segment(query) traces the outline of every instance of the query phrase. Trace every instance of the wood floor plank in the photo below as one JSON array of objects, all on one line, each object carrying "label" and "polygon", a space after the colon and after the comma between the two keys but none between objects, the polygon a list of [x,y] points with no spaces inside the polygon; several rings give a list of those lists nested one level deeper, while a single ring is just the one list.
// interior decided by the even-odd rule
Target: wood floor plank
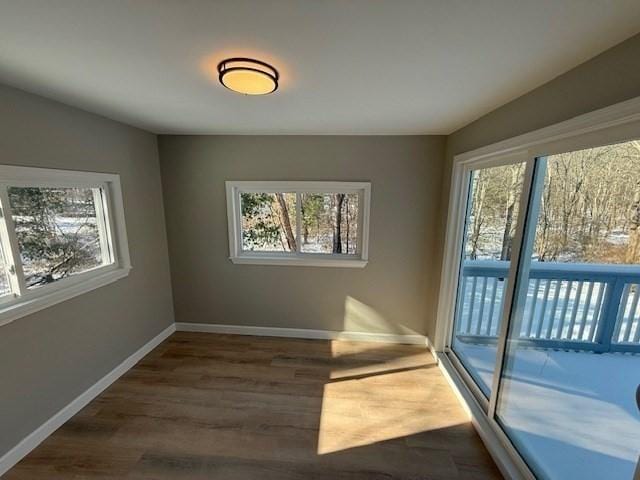
[{"label": "wood floor plank", "polygon": [[345,341],[307,340],[180,332],[171,336],[7,473],[6,480],[43,479],[63,480],[94,479],[261,479],[376,480],[380,479],[483,480],[502,478],[430,354],[422,347]]}]

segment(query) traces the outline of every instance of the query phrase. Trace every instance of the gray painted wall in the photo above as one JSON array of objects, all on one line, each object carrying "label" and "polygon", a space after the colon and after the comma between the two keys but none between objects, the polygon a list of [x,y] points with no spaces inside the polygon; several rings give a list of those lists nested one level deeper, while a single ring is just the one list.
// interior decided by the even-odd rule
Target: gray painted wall
[{"label": "gray painted wall", "polygon": [[[442,259],[452,163],[454,155],[471,150],[566,120],[585,113],[636,97],[640,95],[640,35],[636,35],[538,88],[491,112],[447,137],[446,157],[447,161],[444,170],[444,183],[441,214],[440,233],[437,250],[440,264]],[[435,332],[435,320],[428,325],[428,334],[433,339]]]},{"label": "gray painted wall", "polygon": [[[441,179],[445,137],[410,136],[394,137],[374,136],[159,136],[159,144],[172,274],[176,322],[191,322],[394,333],[424,332],[426,323],[435,313],[433,278],[439,274],[438,266],[433,260],[435,234],[440,218]],[[363,269],[279,266],[235,265],[229,261],[225,180],[325,180],[370,181],[372,185],[369,264]]]},{"label": "gray painted wall", "polygon": [[129,277],[0,327],[0,457],[11,448],[153,337],[173,322],[172,302],[156,136],[40,97],[0,85],[0,164],[7,164],[116,173],[121,175],[130,252],[133,268]]}]

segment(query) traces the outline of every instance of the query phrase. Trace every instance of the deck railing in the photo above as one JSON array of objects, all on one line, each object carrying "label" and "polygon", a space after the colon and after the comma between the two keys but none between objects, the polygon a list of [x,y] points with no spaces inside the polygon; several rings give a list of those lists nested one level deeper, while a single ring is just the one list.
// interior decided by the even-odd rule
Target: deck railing
[{"label": "deck railing", "polygon": [[[523,314],[513,327],[511,338],[515,337],[522,344],[538,347],[603,352],[615,351],[640,353],[640,266],[532,262],[530,271],[527,297]],[[502,313],[504,288],[507,280],[509,263],[504,261],[478,260],[464,262],[460,289],[455,332],[459,340],[477,343],[493,343],[497,339]]]}]

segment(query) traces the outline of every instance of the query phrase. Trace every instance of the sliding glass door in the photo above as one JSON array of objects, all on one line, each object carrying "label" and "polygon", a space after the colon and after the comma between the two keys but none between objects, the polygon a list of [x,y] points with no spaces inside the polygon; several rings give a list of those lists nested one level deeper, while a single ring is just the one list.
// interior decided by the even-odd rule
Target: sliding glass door
[{"label": "sliding glass door", "polygon": [[634,140],[588,148],[562,150],[558,145],[531,152],[527,160],[489,168],[470,168],[466,177],[469,182],[455,314],[448,352],[481,394],[479,400],[538,479],[632,479],[640,451],[640,417],[634,396],[640,381],[640,141]]},{"label": "sliding glass door", "polygon": [[519,211],[525,163],[517,162],[474,169],[470,172],[468,203],[465,220],[463,258],[460,272],[452,348],[485,397],[489,399],[496,361],[496,349],[502,311],[506,280],[510,264],[513,239]]}]

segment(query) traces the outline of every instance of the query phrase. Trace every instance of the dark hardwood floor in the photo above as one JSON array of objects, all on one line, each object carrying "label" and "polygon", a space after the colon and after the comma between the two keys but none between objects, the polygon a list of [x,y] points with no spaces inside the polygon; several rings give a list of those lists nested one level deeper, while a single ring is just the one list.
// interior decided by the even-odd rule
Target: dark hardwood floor
[{"label": "dark hardwood floor", "polygon": [[330,480],[411,479],[497,479],[502,478],[431,356],[424,348],[404,345],[237,336],[181,332],[170,337],[6,474],[4,480],[43,479],[49,480],[110,479],[323,479]]}]

